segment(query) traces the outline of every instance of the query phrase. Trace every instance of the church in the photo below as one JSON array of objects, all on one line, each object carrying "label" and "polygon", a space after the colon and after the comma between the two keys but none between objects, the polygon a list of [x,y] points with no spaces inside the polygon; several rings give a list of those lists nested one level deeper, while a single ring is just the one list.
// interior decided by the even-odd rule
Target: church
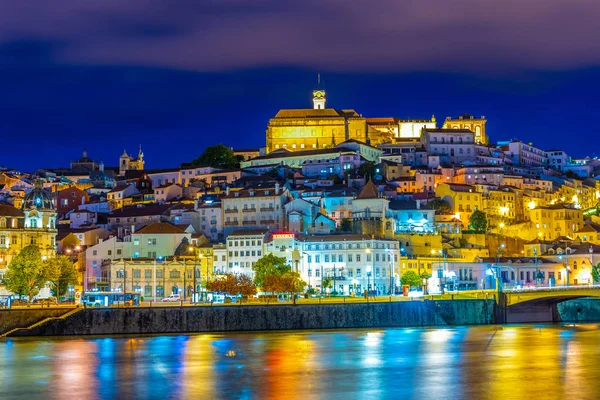
[{"label": "church", "polygon": [[55,237],[57,233],[56,226],[56,212],[50,196],[42,187],[41,183],[37,182],[32,190],[27,193],[23,199],[17,198],[14,206],[6,203],[0,203],[0,276],[10,262],[23,248],[29,245],[37,245],[43,257],[50,257],[55,255],[56,249]]},{"label": "church", "polygon": [[[297,109],[282,109],[269,121],[266,132],[266,152],[269,153],[279,149],[285,149],[292,151],[314,150],[334,147],[347,140],[356,140],[374,146],[385,143],[389,144],[419,141],[423,129],[437,129],[437,122],[434,115],[429,119],[404,119],[391,117],[375,118],[366,118],[352,109],[335,109],[326,107],[326,90],[318,89],[313,91],[313,108]],[[474,131],[475,143],[488,144],[488,139],[485,132],[485,117],[477,118],[466,114],[453,118],[447,117],[443,125],[443,129],[468,129]]]}]

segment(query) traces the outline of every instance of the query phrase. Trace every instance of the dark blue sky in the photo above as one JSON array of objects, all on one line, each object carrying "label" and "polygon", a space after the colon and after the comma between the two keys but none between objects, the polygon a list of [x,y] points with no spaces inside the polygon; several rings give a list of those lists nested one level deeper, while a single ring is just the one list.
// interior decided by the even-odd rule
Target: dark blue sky
[{"label": "dark blue sky", "polygon": [[499,0],[494,2],[427,0],[417,2],[386,0],[380,2],[288,1],[262,0],[250,3],[239,0],[182,1],[176,9],[159,0],[84,2],[63,3],[59,8],[41,0],[7,3],[0,15],[0,132],[2,139],[1,165],[32,171],[42,167],[64,167],[86,147],[90,156],[115,166],[124,147],[131,153],[142,143],[149,168],[174,167],[198,156],[206,146],[220,142],[235,147],[264,146],[266,123],[280,108],[309,108],[318,70],[322,73],[330,108],[352,108],[367,117],[429,118],[434,113],[440,122],[447,116],[469,113],[488,117],[488,133],[493,141],[519,137],[542,148],[564,148],[571,156],[595,156],[600,85],[599,3],[590,1],[542,0]]}]

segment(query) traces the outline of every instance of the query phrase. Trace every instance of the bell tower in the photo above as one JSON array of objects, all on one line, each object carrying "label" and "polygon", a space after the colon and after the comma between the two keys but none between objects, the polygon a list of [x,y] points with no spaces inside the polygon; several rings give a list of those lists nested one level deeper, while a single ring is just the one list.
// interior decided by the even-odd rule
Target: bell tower
[{"label": "bell tower", "polygon": [[325,109],[326,99],[325,95],[325,91],[321,89],[319,89],[313,91],[313,108],[316,109]]}]

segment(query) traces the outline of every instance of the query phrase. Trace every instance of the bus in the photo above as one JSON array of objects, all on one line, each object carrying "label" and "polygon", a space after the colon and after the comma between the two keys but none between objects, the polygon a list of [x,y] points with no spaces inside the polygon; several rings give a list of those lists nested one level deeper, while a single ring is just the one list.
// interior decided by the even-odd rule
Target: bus
[{"label": "bus", "polygon": [[81,304],[85,307],[109,307],[114,305],[131,306],[139,306],[140,302],[140,294],[138,293],[107,292],[85,292],[81,299]]}]

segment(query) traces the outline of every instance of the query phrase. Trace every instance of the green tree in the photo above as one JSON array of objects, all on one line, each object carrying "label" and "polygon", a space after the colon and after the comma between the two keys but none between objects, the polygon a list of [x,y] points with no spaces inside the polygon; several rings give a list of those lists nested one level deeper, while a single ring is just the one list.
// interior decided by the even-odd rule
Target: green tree
[{"label": "green tree", "polygon": [[331,289],[332,287],[332,280],[329,278],[323,278],[322,283],[322,294],[324,294],[327,289]]},{"label": "green tree", "polygon": [[600,283],[600,262],[596,267],[592,266],[592,277],[594,282],[596,283]]},{"label": "green tree", "polygon": [[218,168],[234,168],[239,166],[240,161],[239,157],[236,157],[231,149],[222,144],[212,146],[208,146],[202,155],[192,161],[192,165],[206,165]]},{"label": "green tree", "polygon": [[362,177],[367,176],[367,178],[371,178],[374,176],[375,168],[375,163],[371,161],[366,161],[359,166],[357,170],[358,175]]},{"label": "green tree", "polygon": [[401,281],[402,285],[408,285],[411,287],[421,287],[422,283],[422,279],[416,272],[412,271],[408,271],[403,273],[401,277]]},{"label": "green tree", "polygon": [[51,283],[52,293],[56,298],[57,304],[60,297],[66,295],[69,284],[76,284],[78,280],[78,274],[73,263],[69,257],[62,255],[49,258],[43,262],[44,273],[46,276],[47,281]]},{"label": "green tree", "polygon": [[38,294],[41,288],[43,288],[47,281],[46,271],[45,271],[40,252],[37,247],[33,245],[29,245],[21,250],[21,252],[12,259],[4,276],[3,284],[8,290],[21,296],[28,295],[30,303],[33,301],[33,297]]},{"label": "green tree", "polygon": [[487,228],[487,219],[486,215],[483,211],[477,210],[474,211],[469,220],[470,224],[470,229],[476,232],[480,233],[484,233]]},{"label": "green tree", "polygon": [[287,263],[287,259],[284,257],[278,257],[271,253],[264,256],[257,260],[252,268],[254,272],[254,281],[255,285],[262,288],[265,282],[265,278],[270,275],[282,276],[284,274],[291,271],[291,267]]},{"label": "green tree", "polygon": [[438,198],[435,198],[428,203],[430,206],[441,214],[451,214],[452,210],[448,202],[442,199]]},{"label": "green tree", "polygon": [[340,222],[339,226],[337,228],[338,231],[343,232],[351,232],[352,230],[352,220],[349,218],[343,218]]}]

